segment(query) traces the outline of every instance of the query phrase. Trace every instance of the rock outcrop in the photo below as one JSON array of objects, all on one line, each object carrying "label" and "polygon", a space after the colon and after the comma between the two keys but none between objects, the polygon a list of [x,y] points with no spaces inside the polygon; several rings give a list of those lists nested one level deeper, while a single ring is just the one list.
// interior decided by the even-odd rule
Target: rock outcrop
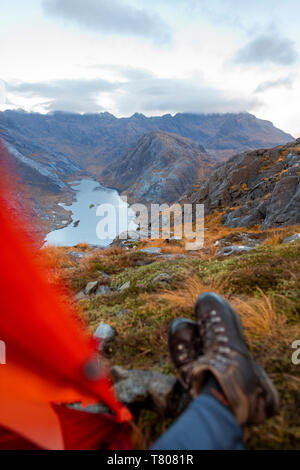
[{"label": "rock outcrop", "polygon": [[192,193],[187,196],[189,202],[203,204],[207,215],[219,209],[224,214],[222,220],[224,224],[230,227],[248,227],[262,224],[262,229],[291,225],[300,223],[300,139],[292,143],[271,149],[262,149],[241,154],[233,157],[227,162],[221,165],[212,173],[207,182],[200,187],[199,191]]},{"label": "rock outcrop", "polygon": [[155,371],[133,370],[127,370],[118,366],[114,366],[111,370],[113,378],[115,382],[115,391],[120,401],[128,406],[133,410],[140,407],[153,409],[162,416],[176,416],[182,411],[190,399],[184,391],[181,385],[176,377],[172,375],[166,375]]}]

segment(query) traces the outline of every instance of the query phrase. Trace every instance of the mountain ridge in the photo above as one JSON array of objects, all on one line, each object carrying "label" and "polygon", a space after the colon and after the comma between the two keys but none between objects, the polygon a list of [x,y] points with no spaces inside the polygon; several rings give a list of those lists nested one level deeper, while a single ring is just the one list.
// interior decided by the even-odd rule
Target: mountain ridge
[{"label": "mountain ridge", "polygon": [[[135,198],[140,197],[159,203],[161,198],[168,201],[172,198],[177,201],[180,192],[186,192],[194,183],[192,169],[198,167],[188,158],[188,164],[180,157],[180,152],[174,153],[171,159],[174,167],[176,159],[181,162],[176,174],[168,165],[169,172],[173,171],[172,179],[178,187],[176,191],[169,185],[170,195],[164,190],[162,182],[162,168],[148,178],[144,174],[144,183],[151,179],[151,188],[157,187],[157,191],[148,189],[149,194],[136,186],[130,188],[130,178],[126,185],[126,170],[122,181],[118,181],[117,175],[132,156],[130,152],[137,144],[139,140],[153,132],[160,132],[173,135],[172,142],[178,139],[189,139],[193,149],[200,145],[210,156],[211,163],[207,164],[209,170],[218,158],[224,159],[241,151],[269,145],[274,146],[292,140],[292,136],[274,127],[272,123],[258,119],[254,116],[247,113],[233,114],[214,114],[208,115],[179,113],[174,116],[168,114],[156,117],[149,117],[136,113],[129,118],[118,118],[109,113],[91,114],[84,115],[60,112],[43,115],[38,113],[8,110],[0,113],[0,130],[2,139],[12,151],[12,159],[16,161],[16,167],[40,217],[47,219],[48,226],[52,229],[57,213],[62,211],[56,206],[59,199],[65,202],[65,197],[70,200],[68,181],[83,176],[93,177],[104,185],[113,186],[121,190],[126,190]],[[66,220],[66,214],[61,213],[60,220]]]},{"label": "mountain ridge", "polygon": [[150,202],[174,202],[187,188],[195,183],[200,172],[204,175],[209,173],[218,161],[208,154],[202,145],[176,134],[159,131],[153,131],[139,138],[136,144],[131,147],[127,153],[112,171],[108,169],[102,174],[115,186],[124,191],[131,200]]},{"label": "mountain ridge", "polygon": [[86,169],[94,170],[96,163],[102,167],[106,164],[119,157],[129,149],[139,137],[149,132],[156,131],[170,132],[197,141],[212,153],[217,152],[226,157],[239,151],[255,149],[261,147],[271,147],[293,141],[293,136],[278,129],[269,121],[259,119],[248,113],[206,114],[199,114],[177,113],[174,117],[168,114],[155,117],[149,117],[136,113],[128,118],[118,118],[109,113],[90,114],[82,115],[62,112],[42,115],[38,113],[26,113],[18,111],[5,111],[0,114],[0,125],[4,136],[21,140],[25,138],[37,139],[41,145],[45,145],[57,152],[68,152],[68,156]]}]

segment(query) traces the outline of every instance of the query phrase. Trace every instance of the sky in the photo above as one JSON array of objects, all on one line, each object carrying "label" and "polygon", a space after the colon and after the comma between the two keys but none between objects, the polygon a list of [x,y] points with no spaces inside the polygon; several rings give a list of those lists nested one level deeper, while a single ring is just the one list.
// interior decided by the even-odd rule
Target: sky
[{"label": "sky", "polygon": [[21,108],[27,111],[42,112],[62,111],[84,113],[109,112],[117,116],[129,116],[137,112],[147,116],[181,112],[203,113],[250,112],[260,118],[270,120],[278,127],[296,136],[300,136],[300,82],[300,30],[297,23],[300,13],[300,0],[253,0],[249,2],[237,0],[27,0],[0,0],[0,110]]}]

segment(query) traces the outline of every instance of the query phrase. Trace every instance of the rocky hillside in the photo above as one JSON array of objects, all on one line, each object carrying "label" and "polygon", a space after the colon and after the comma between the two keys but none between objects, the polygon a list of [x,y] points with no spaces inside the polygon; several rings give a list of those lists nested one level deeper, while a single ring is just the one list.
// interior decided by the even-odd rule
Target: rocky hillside
[{"label": "rocky hillside", "polygon": [[223,213],[222,223],[230,227],[248,227],[261,224],[263,229],[296,224],[300,224],[300,138],[296,142],[270,149],[264,149],[248,152],[235,156],[217,168],[208,179],[206,183],[202,184],[199,190],[186,196],[189,201],[195,203],[201,203],[205,205],[206,215],[218,210]]},{"label": "rocky hillside", "polygon": [[80,167],[65,156],[61,154],[47,152],[47,149],[35,146],[34,153],[31,157],[26,157],[26,146],[24,146],[21,153],[14,145],[10,144],[6,145],[13,162],[13,164],[22,180],[27,183],[30,187],[38,187],[44,190],[55,193],[63,190],[66,186],[64,180],[71,175],[79,171]]},{"label": "rocky hillside", "polygon": [[156,131],[143,136],[136,143],[112,170],[107,169],[103,174],[119,188],[125,190],[130,199],[137,201],[154,202],[174,202],[188,188],[194,185],[200,175],[206,175],[217,162],[212,156],[208,155],[203,146],[192,141],[174,134]]}]

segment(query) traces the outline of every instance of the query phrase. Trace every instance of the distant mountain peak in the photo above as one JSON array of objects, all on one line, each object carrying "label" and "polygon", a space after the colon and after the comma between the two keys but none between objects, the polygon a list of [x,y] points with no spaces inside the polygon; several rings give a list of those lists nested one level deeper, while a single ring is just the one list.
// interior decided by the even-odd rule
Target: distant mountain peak
[{"label": "distant mountain peak", "polygon": [[136,112],[131,116],[131,118],[142,119],[147,119],[147,118],[144,114]]}]

